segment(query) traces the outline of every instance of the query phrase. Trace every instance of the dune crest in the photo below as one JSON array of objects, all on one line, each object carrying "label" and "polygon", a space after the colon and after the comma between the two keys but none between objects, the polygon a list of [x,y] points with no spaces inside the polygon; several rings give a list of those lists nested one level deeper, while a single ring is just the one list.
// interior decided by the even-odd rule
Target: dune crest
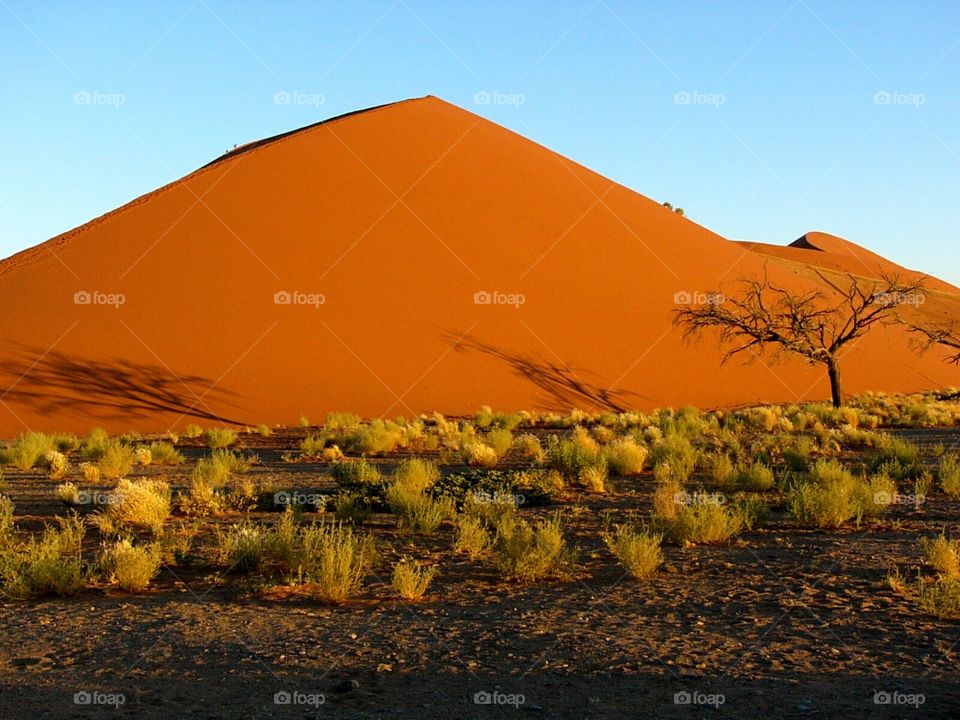
[{"label": "dune crest", "polygon": [[[612,410],[690,404],[707,407],[828,398],[824,373],[801,363],[720,366],[721,351],[711,342],[688,346],[671,322],[678,302],[697,301],[712,290],[733,291],[738,279],[766,271],[780,283],[804,289],[821,282],[810,268],[872,276],[891,264],[861,247],[815,232],[787,247],[734,243],[595,172],[468,111],[430,96],[360,111],[239,147],[194,172],[80,227],[0,262],[0,319],[6,332],[0,346],[0,436],[32,429],[84,431],[97,424],[112,430],[165,430],[192,422],[293,423],[302,414],[319,421],[327,411],[346,410],[367,416],[473,412],[484,403],[503,410]],[[900,330],[880,328],[844,359],[847,390],[913,391],[956,383],[956,372],[933,353],[917,356]],[[954,313],[960,300],[956,287],[930,280],[940,296],[938,312]]]}]

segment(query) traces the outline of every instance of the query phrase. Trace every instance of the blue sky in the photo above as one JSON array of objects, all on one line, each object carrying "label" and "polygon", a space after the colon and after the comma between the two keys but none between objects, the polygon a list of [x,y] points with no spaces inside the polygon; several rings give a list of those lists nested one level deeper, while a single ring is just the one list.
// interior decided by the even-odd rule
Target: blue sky
[{"label": "blue sky", "polygon": [[683,206],[690,218],[728,237],[784,244],[813,228],[839,234],[900,262],[960,284],[960,2],[771,0],[752,2],[429,2],[425,0],[253,3],[206,0],[142,3],[0,2],[0,255],[5,256],[56,235],[195,169],[234,145],[359,108],[431,93],[488,117],[650,197]]}]

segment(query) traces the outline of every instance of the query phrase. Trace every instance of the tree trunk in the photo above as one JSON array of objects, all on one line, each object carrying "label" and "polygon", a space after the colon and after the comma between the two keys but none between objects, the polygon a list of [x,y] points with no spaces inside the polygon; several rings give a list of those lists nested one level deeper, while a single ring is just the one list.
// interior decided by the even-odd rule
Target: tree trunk
[{"label": "tree trunk", "polygon": [[828,372],[831,388],[832,402],[834,407],[838,408],[843,406],[843,397],[839,365],[837,359],[831,356],[827,361]]}]

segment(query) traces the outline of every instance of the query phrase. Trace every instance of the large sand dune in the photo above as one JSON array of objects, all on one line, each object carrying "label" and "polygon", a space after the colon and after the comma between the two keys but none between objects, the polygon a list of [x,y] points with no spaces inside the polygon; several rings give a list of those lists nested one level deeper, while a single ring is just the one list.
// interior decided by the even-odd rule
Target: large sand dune
[{"label": "large sand dune", "polygon": [[[671,323],[676,295],[734,288],[737,279],[767,270],[778,282],[803,287],[823,281],[815,271],[873,276],[905,270],[847,241],[816,232],[787,247],[732,242],[519,135],[432,96],[351,114],[241,148],[126,206],[0,263],[0,435],[31,429],[84,431],[97,424],[112,430],[163,430],[191,422],[294,423],[302,413],[319,420],[327,410],[347,410],[367,416],[472,412],[485,403],[499,409],[601,409],[693,404],[706,407],[829,397],[825,373],[799,362],[719,365],[722,354],[711,340],[688,346]],[[959,373],[935,352],[918,357],[899,328],[878,328],[844,359],[846,390],[913,391],[957,383]],[[932,280],[930,312],[956,313],[960,290]]]}]

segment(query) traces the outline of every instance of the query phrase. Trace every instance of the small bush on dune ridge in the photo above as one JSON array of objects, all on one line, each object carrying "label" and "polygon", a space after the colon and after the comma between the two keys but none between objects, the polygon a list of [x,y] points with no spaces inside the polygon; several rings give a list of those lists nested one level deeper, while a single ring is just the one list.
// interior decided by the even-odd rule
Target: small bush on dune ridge
[{"label": "small bush on dune ridge", "polygon": [[612,533],[608,533],[604,538],[608,547],[613,554],[627,569],[632,576],[638,579],[646,578],[654,573],[664,560],[661,544],[663,536],[659,534],[639,531],[627,525],[617,525]]},{"label": "small bush on dune ridge", "polygon": [[436,566],[426,566],[419,562],[408,558],[402,558],[394,567],[391,578],[392,586],[404,600],[417,601],[423,598],[430,584],[438,572]]},{"label": "small bush on dune ridge", "polygon": [[122,539],[113,544],[105,547],[99,558],[99,566],[104,576],[112,583],[129,592],[139,592],[146,588],[159,572],[162,560],[161,547],[156,543],[145,546],[140,545],[134,546],[129,539]]},{"label": "small bush on dune ridge", "polygon": [[171,492],[168,484],[161,480],[143,480],[133,481],[121,479],[112,495],[111,502],[102,510],[92,514],[89,520],[105,534],[112,534],[145,527],[157,535],[162,533],[164,524],[171,510]]},{"label": "small bush on dune ridge", "polygon": [[126,476],[133,468],[136,460],[134,450],[130,447],[117,442],[109,442],[101,451],[97,466],[102,476],[111,479],[116,479]]},{"label": "small bush on dune ridge", "polygon": [[183,431],[183,436],[190,439],[195,439],[200,437],[204,434],[203,428],[196,424],[188,424]]},{"label": "small bush on dune ridge", "polygon": [[572,569],[575,553],[569,549],[563,536],[561,520],[559,513],[551,518],[539,521],[532,526],[524,520],[514,516],[504,518],[497,531],[494,547],[494,552],[496,564],[504,578],[524,582],[531,582],[550,576],[564,576]]},{"label": "small bush on dune ridge", "polygon": [[224,449],[235,443],[237,439],[237,434],[234,430],[227,428],[212,428],[204,431],[204,439],[209,448],[214,449]]},{"label": "small bush on dune ridge", "polygon": [[81,546],[84,534],[83,521],[74,515],[68,518],[57,518],[58,527],[48,525],[38,540],[35,536],[23,543],[8,540],[0,550],[0,590],[9,597],[23,599],[52,595],[65,596],[78,593],[86,584],[87,576],[81,557]]}]

